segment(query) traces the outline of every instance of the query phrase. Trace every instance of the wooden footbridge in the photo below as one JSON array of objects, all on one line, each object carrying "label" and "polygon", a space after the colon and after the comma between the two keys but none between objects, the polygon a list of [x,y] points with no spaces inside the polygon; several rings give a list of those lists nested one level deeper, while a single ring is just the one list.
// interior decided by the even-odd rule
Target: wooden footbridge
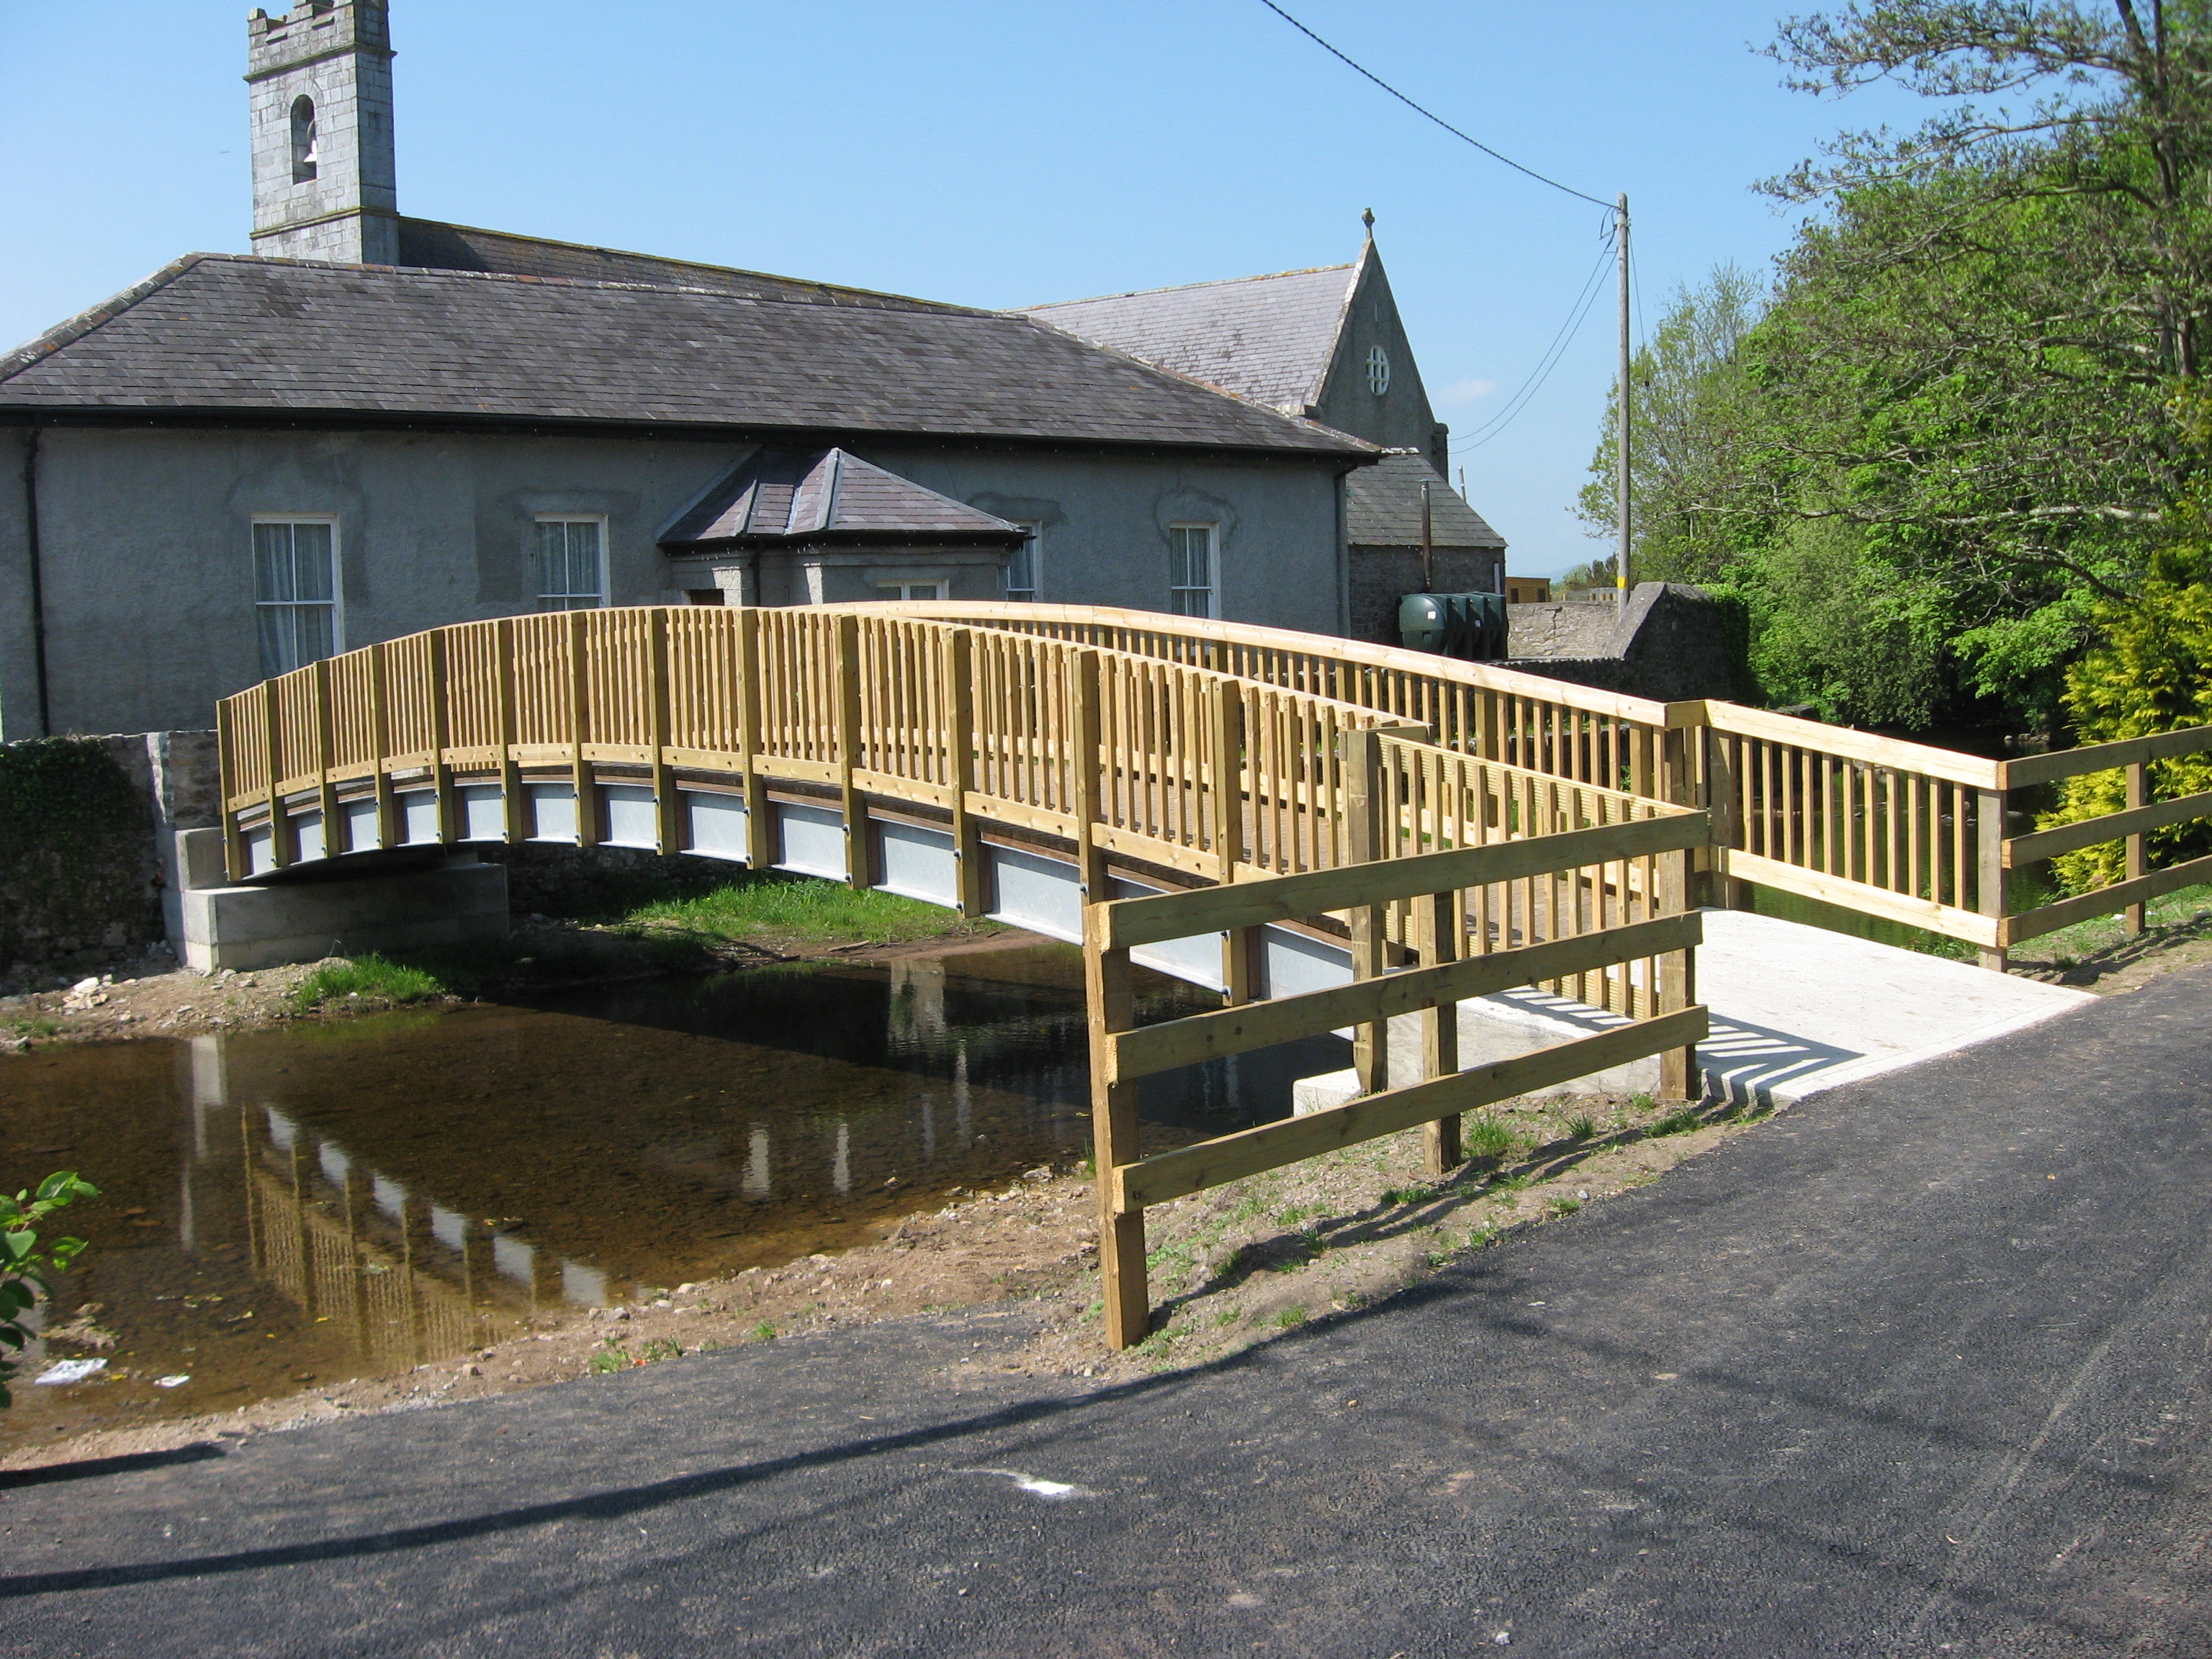
[{"label": "wooden footbridge", "polygon": [[[1109,1337],[1121,1346],[1145,1332],[1144,1206],[1370,1136],[1426,1124],[1432,1166],[1454,1165],[1462,1110],[1656,1054],[1672,1092],[1690,1091],[1707,1018],[1694,994],[1695,904],[1750,880],[1972,941],[1998,967],[2008,943],[2212,876],[2212,859],[2145,874],[2142,832],[2207,811],[2212,798],[2148,804],[2145,764],[2212,744],[2212,730],[2004,763],[1711,702],[1656,703],[1484,665],[1285,631],[1091,607],[925,603],[842,607],[604,609],[449,626],[344,653],[227,698],[219,708],[225,855],[234,881],[411,848],[537,841],[692,854],[874,885],[1085,944]],[[1342,1106],[1144,1159],[1138,1154],[1133,1083],[1154,1072],[1345,1027],[1352,1029],[1363,1094]],[[1534,983],[1610,1014],[1609,1029],[1493,1066],[1459,1068],[1455,1012],[1462,1000]],[[2005,914],[2005,871],[2022,848],[2060,836],[2080,845],[2132,835],[2130,880],[2025,916]],[[2005,794],[2021,783],[2116,765],[2133,768],[2132,808],[2093,826],[2006,840]],[[1149,965],[1221,991],[1223,1010],[1134,1030],[1131,967]],[[1387,1021],[1407,1014],[1424,1022],[1422,1077],[1389,1079]]]}]

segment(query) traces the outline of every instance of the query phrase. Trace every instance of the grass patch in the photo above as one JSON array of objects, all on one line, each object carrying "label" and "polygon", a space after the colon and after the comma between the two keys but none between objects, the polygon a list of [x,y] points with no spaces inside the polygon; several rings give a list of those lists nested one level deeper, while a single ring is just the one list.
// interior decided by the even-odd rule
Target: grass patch
[{"label": "grass patch", "polygon": [[616,920],[634,926],[666,928],[724,939],[755,939],[764,936],[796,945],[848,939],[882,943],[905,942],[951,934],[997,930],[999,925],[963,918],[956,912],[908,897],[785,872],[769,871],[748,873],[702,895],[658,899],[635,906]]},{"label": "grass patch", "polygon": [[1569,1119],[1565,1126],[1566,1133],[1571,1139],[1578,1142],[1589,1141],[1599,1134],[1599,1127],[1594,1118],[1587,1113],[1578,1113]]},{"label": "grass patch", "polygon": [[451,987],[436,973],[424,967],[397,961],[370,951],[352,959],[321,967],[302,981],[293,994],[301,1008],[310,1010],[325,1004],[356,998],[401,1005],[427,1000],[450,994]]},{"label": "grass patch", "polygon": [[55,1036],[63,1028],[58,1021],[45,1018],[11,1018],[0,1027],[12,1036],[40,1038]]},{"label": "grass patch", "polygon": [[1581,1201],[1574,1197],[1562,1195],[1547,1200],[1547,1210],[1553,1217],[1563,1217],[1573,1214],[1581,1207]]},{"label": "grass patch", "polygon": [[1502,1160],[1513,1155],[1522,1145],[1521,1137],[1506,1126],[1486,1115],[1471,1115],[1463,1122],[1462,1139],[1463,1155],[1471,1160],[1494,1159]]},{"label": "grass patch", "polygon": [[1648,1138],[1657,1138],[1690,1132],[1700,1127],[1700,1118],[1693,1109],[1685,1106],[1654,1121],[1644,1132]]}]

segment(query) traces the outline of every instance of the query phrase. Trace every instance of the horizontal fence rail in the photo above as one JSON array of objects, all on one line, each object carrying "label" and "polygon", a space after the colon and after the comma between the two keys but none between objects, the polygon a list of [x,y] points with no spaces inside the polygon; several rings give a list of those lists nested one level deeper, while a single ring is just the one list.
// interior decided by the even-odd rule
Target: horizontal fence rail
[{"label": "horizontal fence rail", "polygon": [[[1109,1343],[1122,1348],[1143,1338],[1150,1321],[1143,1213],[1147,1206],[1378,1136],[1424,1126],[1429,1167],[1438,1173],[1457,1164],[1462,1112],[1648,1056],[1662,1056],[1662,1092],[1681,1098],[1697,1077],[1694,1047],[1707,1033],[1706,1010],[1694,1004],[1694,957],[1701,921],[1687,910],[1691,855],[1711,833],[1702,812],[1638,816],[1615,800],[1555,799],[1567,821],[1539,823],[1530,836],[1418,851],[1421,797],[1409,799],[1407,757],[1375,732],[1352,732],[1344,741],[1354,849],[1373,856],[1337,868],[1091,906],[1085,911],[1085,975],[1091,1021],[1092,1118],[1100,1201],[1102,1291]],[[1145,1158],[1139,1153],[1135,1083],[1145,1076],[1351,1026],[1360,1092],[1346,1103]],[[1146,945],[1218,930],[1232,941],[1263,925],[1348,914],[1355,980],[1343,986],[1230,1006],[1142,1027],[1135,1025],[1132,951]],[[1629,1016],[1620,1026],[1493,1064],[1459,1066],[1458,1004],[1525,985],[1595,999]],[[1422,1020],[1421,1077],[1400,1082],[1390,1076],[1388,1021],[1407,1014]],[[1510,916],[1510,927],[1468,930],[1466,917]],[[1394,969],[1389,916],[1402,929]]]}]

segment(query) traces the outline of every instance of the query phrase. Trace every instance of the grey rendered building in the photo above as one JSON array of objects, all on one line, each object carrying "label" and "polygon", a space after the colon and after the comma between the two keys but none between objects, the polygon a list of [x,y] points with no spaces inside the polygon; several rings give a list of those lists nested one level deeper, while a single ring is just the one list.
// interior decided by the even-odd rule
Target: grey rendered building
[{"label": "grey rendered building", "polygon": [[1404,518],[1363,507],[1363,477],[1441,467],[1443,450],[1370,243],[1356,266],[1248,283],[1297,303],[1287,332],[1217,326],[1213,358],[1179,362],[1148,337],[1107,338],[1094,313],[1114,301],[1006,313],[402,217],[395,204],[389,42],[384,0],[310,0],[248,26],[255,196],[254,256],[191,255],[0,360],[0,737],[205,726],[216,699],[302,660],[447,622],[576,605],[1007,597],[1181,611],[1321,632],[1351,632],[1368,553],[1347,550],[1346,529]]}]

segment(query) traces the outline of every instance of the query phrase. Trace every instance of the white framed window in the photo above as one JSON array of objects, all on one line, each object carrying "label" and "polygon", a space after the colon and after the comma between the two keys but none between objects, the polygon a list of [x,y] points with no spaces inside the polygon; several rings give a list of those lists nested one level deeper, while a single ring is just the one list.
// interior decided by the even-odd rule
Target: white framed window
[{"label": "white framed window", "polygon": [[336,518],[256,518],[252,524],[254,583],[258,634],[263,678],[271,678],[337,653],[341,648],[342,630],[336,577],[337,528]]},{"label": "white framed window", "polygon": [[892,580],[878,582],[875,586],[884,600],[941,600],[945,598],[945,583],[940,580]]},{"label": "white framed window", "polygon": [[1176,615],[1203,617],[1214,617],[1216,592],[1215,526],[1209,524],[1177,524],[1169,527],[1170,572],[1170,612]]},{"label": "white framed window", "polygon": [[1011,601],[1034,602],[1037,597],[1042,526],[1034,522],[1017,521],[1018,526],[1029,533],[1029,538],[1010,555],[1005,570],[1005,597]]},{"label": "white framed window", "polygon": [[536,556],[538,611],[550,611],[598,608],[606,604],[605,520],[599,517],[548,517],[538,519]]}]

